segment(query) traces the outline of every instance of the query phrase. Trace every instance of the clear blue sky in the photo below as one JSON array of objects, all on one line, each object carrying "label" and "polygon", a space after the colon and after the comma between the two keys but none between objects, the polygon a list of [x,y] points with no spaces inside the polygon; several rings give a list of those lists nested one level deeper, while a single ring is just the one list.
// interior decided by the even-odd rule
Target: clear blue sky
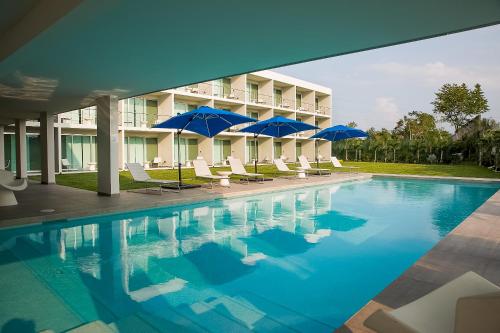
[{"label": "clear blue sky", "polygon": [[[472,87],[476,82],[481,84],[489,103],[490,111],[483,116],[500,121],[500,25],[406,44],[405,44],[275,69],[279,72],[330,87],[333,92],[334,124],[343,124],[354,120],[363,130],[371,127],[392,129],[396,121],[409,111],[416,110],[432,113],[432,102],[436,92],[443,83],[465,83]],[[451,129],[446,124],[439,124],[441,128]]]}]

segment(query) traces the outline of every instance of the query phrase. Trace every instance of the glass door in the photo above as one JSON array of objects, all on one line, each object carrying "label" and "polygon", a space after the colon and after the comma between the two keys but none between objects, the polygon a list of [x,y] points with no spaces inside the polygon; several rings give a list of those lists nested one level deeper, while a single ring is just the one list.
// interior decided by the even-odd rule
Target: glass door
[{"label": "glass door", "polygon": [[302,143],[300,142],[296,142],[296,159],[298,162],[298,157],[302,155]]},{"label": "glass door", "polygon": [[274,144],[274,159],[277,159],[281,157],[282,155],[282,142],[276,142],[276,141],[272,144]]},{"label": "glass door", "polygon": [[277,107],[281,107],[282,105],[282,90],[280,89],[274,89],[274,105]]}]

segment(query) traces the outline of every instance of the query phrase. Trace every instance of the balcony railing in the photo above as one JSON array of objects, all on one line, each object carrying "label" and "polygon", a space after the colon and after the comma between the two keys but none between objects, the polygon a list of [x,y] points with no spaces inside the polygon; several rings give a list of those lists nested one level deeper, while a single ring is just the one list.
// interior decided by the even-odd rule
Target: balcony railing
[{"label": "balcony railing", "polygon": [[260,93],[256,94],[252,92],[247,90],[246,93],[246,101],[251,103],[264,105],[268,105],[272,106],[273,104],[273,96],[265,94]]},{"label": "balcony railing", "polygon": [[315,109],[316,113],[321,114],[327,115],[331,115],[331,108],[326,106],[322,106],[320,105]]},{"label": "balcony railing", "polygon": [[96,124],[96,110],[91,108],[85,108],[87,109],[76,110],[64,113],[62,113],[60,117],[61,123],[66,124],[78,125],[95,126]]},{"label": "balcony railing", "polygon": [[152,128],[156,125],[172,117],[169,115],[160,115],[156,113],[151,113],[125,112],[121,112],[121,115],[124,127],[145,128]]},{"label": "balcony railing", "polygon": [[309,103],[305,102],[301,102],[300,106],[298,106],[295,108],[299,111],[308,112],[314,112],[314,104]]},{"label": "balcony railing", "polygon": [[229,99],[233,100],[244,101],[245,97],[245,91],[241,89],[231,88],[227,89],[223,89],[221,86],[220,89],[216,89],[219,87],[214,87],[213,96],[215,97]]},{"label": "balcony railing", "polygon": [[189,92],[187,93],[206,95],[211,95],[212,91],[212,85],[207,83],[197,83],[199,84],[195,84],[187,86],[176,88],[176,90],[184,92]]},{"label": "balcony railing", "polygon": [[280,99],[275,98],[274,102],[274,106],[280,108],[286,109],[290,109],[290,110],[294,108],[293,105],[294,101],[291,99],[282,98]]}]

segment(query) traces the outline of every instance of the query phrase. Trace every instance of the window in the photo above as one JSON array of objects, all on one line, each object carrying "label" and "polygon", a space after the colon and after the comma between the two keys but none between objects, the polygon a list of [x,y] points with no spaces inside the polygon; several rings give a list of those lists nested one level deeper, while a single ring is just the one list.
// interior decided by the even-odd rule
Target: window
[{"label": "window", "polygon": [[315,110],[319,110],[319,99],[317,96],[315,99]]},{"label": "window", "polygon": [[296,142],[296,154],[297,160],[298,162],[298,157],[302,155],[302,143],[300,142]]},{"label": "window", "polygon": [[276,142],[276,141],[273,143],[274,147],[274,157],[275,159],[279,158],[283,155],[282,152],[282,142]]},{"label": "window", "polygon": [[180,114],[197,109],[199,107],[196,105],[189,104],[182,102],[175,102],[174,107],[174,115]]},{"label": "window", "polygon": [[72,169],[84,169],[89,167],[89,163],[95,163],[97,160],[97,151],[96,138],[95,136],[77,135],[63,135],[61,145],[62,152],[61,157],[63,159],[67,159]]},{"label": "window", "polygon": [[213,81],[214,96],[217,96],[227,98],[231,93],[231,79],[229,78],[224,78]]},{"label": "window", "polygon": [[157,122],[158,116],[158,101],[156,100],[146,100],[146,118],[147,126],[150,127],[154,126]]},{"label": "window", "polygon": [[246,161],[249,162],[253,162],[257,155],[256,152],[257,149],[258,151],[258,141],[257,141],[253,139],[250,139],[246,141],[246,154],[247,152]]},{"label": "window", "polygon": [[300,109],[302,106],[302,94],[298,93],[296,95],[296,109]]},{"label": "window", "polygon": [[259,119],[259,115],[258,112],[247,111],[247,117],[249,117],[257,120]]},{"label": "window", "polygon": [[214,163],[221,163],[227,159],[227,157],[231,155],[231,142],[230,140],[226,140],[214,139]]},{"label": "window", "polygon": [[[180,140],[180,162],[184,164],[188,160],[192,161],[197,158],[198,154],[198,144],[197,139],[189,138],[182,138],[181,136]],[[177,133],[174,138],[174,159],[176,162],[179,160],[178,153],[178,146]]]},{"label": "window", "polygon": [[274,89],[274,105],[278,107],[281,107],[282,105],[282,90],[280,89]]},{"label": "window", "polygon": [[259,102],[258,101],[258,84],[247,82],[247,95],[246,97],[248,102],[255,103]]}]

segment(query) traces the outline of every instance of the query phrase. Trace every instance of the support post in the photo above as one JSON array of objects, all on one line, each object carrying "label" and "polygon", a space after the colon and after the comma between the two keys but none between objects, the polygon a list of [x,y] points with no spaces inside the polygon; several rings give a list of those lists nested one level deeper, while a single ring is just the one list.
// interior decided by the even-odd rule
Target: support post
[{"label": "support post", "polygon": [[5,162],[5,153],[4,149],[5,145],[4,140],[4,131],[5,133],[4,126],[2,125],[0,125],[0,170],[4,170],[5,168],[6,163]]},{"label": "support post", "polygon": [[23,178],[27,178],[27,153],[26,130],[26,120],[22,119],[16,119],[15,124],[15,130],[16,152],[16,178],[20,179]]},{"label": "support post", "polygon": [[40,128],[41,150],[41,184],[51,184],[55,183],[55,151],[54,128],[54,116],[46,112],[42,112],[40,115]]},{"label": "support post", "polygon": [[102,96],[96,99],[97,113],[97,136],[98,166],[98,194],[107,196],[118,195],[120,190],[119,185],[118,147],[118,123],[119,119],[118,110],[118,99],[114,96]]}]

